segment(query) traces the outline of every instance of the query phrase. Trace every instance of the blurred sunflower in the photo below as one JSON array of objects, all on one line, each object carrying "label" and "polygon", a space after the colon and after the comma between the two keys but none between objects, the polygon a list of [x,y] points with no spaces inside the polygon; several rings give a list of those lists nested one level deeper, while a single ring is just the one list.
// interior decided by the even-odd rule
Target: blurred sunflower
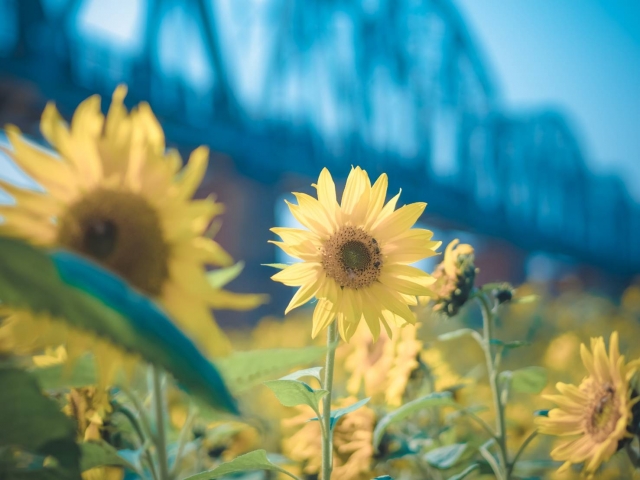
[{"label": "blurred sunflower", "polygon": [[[214,217],[223,211],[223,206],[211,199],[191,200],[206,171],[209,151],[203,146],[195,150],[184,168],[179,153],[172,149],[166,150],[164,133],[148,104],[142,103],[128,113],[123,104],[127,87],[121,86],[116,89],[106,119],[100,112],[100,96],[92,96],[79,105],[69,127],[63,120],[53,104],[48,104],[41,119],[41,133],[55,149],[55,155],[28,142],[15,127],[9,126],[6,132],[12,148],[2,150],[43,187],[44,191],[26,190],[2,181],[0,186],[14,197],[17,205],[0,207],[4,223],[0,225],[0,234],[23,238],[34,244],[46,247],[61,247],[86,256],[126,279],[131,285],[159,302],[176,321],[179,326],[209,354],[220,355],[230,351],[230,344],[213,319],[211,308],[250,309],[264,302],[264,295],[237,295],[219,288],[208,281],[206,266],[229,266],[233,259],[213,240],[204,233]],[[27,312],[15,312],[10,323],[11,332],[4,332],[4,344],[31,340],[12,335],[20,330],[19,324],[33,319]],[[69,355],[74,350],[86,348],[69,345]]]},{"label": "blurred sunflower", "polygon": [[589,374],[578,387],[569,384],[559,383],[555,385],[561,394],[543,396],[559,406],[551,410],[548,417],[538,418],[539,432],[551,435],[568,436],[573,438],[561,442],[551,453],[552,459],[565,462],[559,471],[567,470],[572,464],[585,463],[584,473],[592,477],[601,464],[609,459],[618,449],[619,443],[630,436],[627,429],[633,418],[632,408],[639,398],[631,399],[632,391],[629,384],[638,366],[638,361],[627,363],[619,351],[617,332],[613,332],[610,337],[609,354],[607,354],[603,337],[591,338],[591,353],[583,343],[580,351],[583,363]]},{"label": "blurred sunflower", "polygon": [[350,343],[341,345],[337,353],[339,359],[344,357],[344,368],[350,375],[346,385],[348,392],[352,395],[357,395],[363,387],[365,396],[372,397],[374,401],[381,397],[387,405],[400,407],[407,385],[412,374],[419,366],[418,360],[422,346],[422,342],[416,338],[417,328],[407,326],[402,328],[391,324],[392,335],[388,336],[384,331],[377,342],[373,342],[371,337],[362,325],[358,328]]},{"label": "blurred sunflower", "polygon": [[431,241],[432,232],[424,229],[411,229],[426,207],[426,203],[412,203],[394,211],[400,193],[384,205],[388,182],[386,174],[381,175],[372,186],[367,173],[358,166],[349,173],[340,205],[337,201],[335,184],[328,170],[323,168],[316,186],[318,198],[295,192],[298,205],[287,203],[292,214],[308,230],[289,228],[272,228],[283,240],[272,242],[289,254],[304,261],[289,266],[272,277],[275,281],[299,288],[286,309],[286,313],[316,297],[318,301],[313,314],[313,338],[337,318],[339,333],[346,342],[353,336],[361,319],[365,320],[374,338],[378,338],[381,322],[390,336],[390,324],[415,323],[415,317],[408,306],[416,304],[415,295],[430,295],[429,287],[435,280],[428,274],[408,264],[435,255],[440,242]]},{"label": "blurred sunflower", "polygon": [[468,299],[473,287],[477,270],[474,264],[474,250],[472,246],[467,244],[459,244],[459,240],[455,239],[449,243],[445,250],[443,261],[434,270],[433,275],[436,280],[434,287],[435,294],[433,311],[441,311],[448,316],[455,316]]},{"label": "blurred sunflower", "polygon": [[[333,471],[331,477],[335,480],[369,480],[372,476],[374,450],[372,445],[376,416],[373,410],[365,406],[343,416],[337,423],[334,430],[333,453]],[[303,473],[309,475],[318,474],[320,470],[321,454],[321,436],[320,425],[317,421],[309,422],[309,418],[315,415],[308,406],[298,406],[299,415],[283,420],[283,428],[293,434],[283,437],[283,453],[289,458],[301,464]],[[343,407],[355,403],[358,399],[351,397],[338,401],[336,407]]]}]

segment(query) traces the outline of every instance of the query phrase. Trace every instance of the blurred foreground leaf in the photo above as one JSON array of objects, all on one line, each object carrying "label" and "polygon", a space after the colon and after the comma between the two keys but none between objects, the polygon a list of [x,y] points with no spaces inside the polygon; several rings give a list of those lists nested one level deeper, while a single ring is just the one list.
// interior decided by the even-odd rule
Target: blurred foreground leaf
[{"label": "blurred foreground leaf", "polygon": [[43,367],[39,367],[33,368],[30,372],[38,381],[41,387],[45,390],[57,390],[65,388],[78,388],[95,385],[98,379],[95,362],[93,356],[89,355],[83,355],[72,364],[74,365],[59,364]]},{"label": "blurred foreground leaf", "polygon": [[0,302],[12,308],[29,310],[38,313],[45,313],[76,328],[91,332],[128,351],[137,352],[145,359],[164,368],[188,389],[204,398],[211,405],[221,410],[237,413],[236,404],[217,369],[207,360],[156,304],[136,291],[120,278],[94,263],[76,255],[62,251],[44,252],[18,240],[0,237]]},{"label": "blurred foreground leaf", "polygon": [[272,349],[235,352],[228,356],[218,360],[218,365],[228,382],[230,389],[237,394],[273,378],[301,365],[308,364],[325,354],[326,347],[307,347],[296,349]]},{"label": "blurred foreground leaf", "polygon": [[[0,443],[0,447],[17,447],[24,451],[43,456],[54,456],[58,462],[60,468],[53,470],[39,469],[40,476],[35,476],[31,478],[64,478],[80,478],[79,472],[80,450],[75,441],[75,428],[71,419],[62,413],[57,403],[43,395],[35,379],[28,373],[19,369],[8,367],[0,367]],[[10,478],[16,478],[22,473],[12,471]]]},{"label": "blurred foreground leaf", "polygon": [[194,475],[187,478],[184,480],[206,480],[219,478],[225,475],[252,470],[269,470],[282,473],[296,480],[299,480],[296,476],[269,461],[265,450],[257,450],[252,452],[242,455],[229,462],[224,463],[212,470]]}]

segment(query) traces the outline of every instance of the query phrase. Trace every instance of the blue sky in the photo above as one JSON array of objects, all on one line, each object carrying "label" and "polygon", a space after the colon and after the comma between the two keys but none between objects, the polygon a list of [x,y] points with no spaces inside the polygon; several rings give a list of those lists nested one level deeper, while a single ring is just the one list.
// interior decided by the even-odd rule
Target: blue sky
[{"label": "blue sky", "polygon": [[635,198],[640,202],[640,0],[453,0],[461,12],[500,89],[504,106],[515,111],[551,107],[559,110],[567,115],[573,128],[577,132],[590,168],[599,173],[616,173],[622,175]]}]

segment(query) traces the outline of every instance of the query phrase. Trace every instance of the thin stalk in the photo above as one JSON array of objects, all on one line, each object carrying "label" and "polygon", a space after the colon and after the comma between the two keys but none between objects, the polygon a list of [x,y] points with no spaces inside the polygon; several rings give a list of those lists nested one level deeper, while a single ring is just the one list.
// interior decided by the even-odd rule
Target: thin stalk
[{"label": "thin stalk", "polygon": [[170,480],[166,444],[165,419],[164,398],[162,386],[162,375],[160,371],[156,366],[152,366],[153,386],[153,400],[156,422],[156,430],[155,441],[159,466],[159,476],[160,480]]},{"label": "thin stalk", "polygon": [[[151,475],[153,480],[159,480],[152,457],[148,448],[147,447],[148,441],[134,414],[127,408],[119,404],[114,404],[114,411],[117,411],[123,414],[127,419],[138,435],[140,441],[140,445],[148,464]],[[138,472],[140,476],[143,476]]]},{"label": "thin stalk", "polygon": [[191,428],[195,419],[196,415],[194,411],[191,408],[188,416],[179,435],[177,451],[173,466],[170,471],[170,475],[172,479],[176,478],[180,465],[181,458],[186,444],[188,439],[191,432]]},{"label": "thin stalk", "polygon": [[327,329],[327,352],[324,376],[323,388],[329,392],[323,397],[323,409],[322,422],[323,426],[322,459],[322,480],[330,480],[332,469],[332,436],[330,419],[335,355],[335,343],[337,335],[337,320],[334,320]]},{"label": "thin stalk", "polygon": [[514,457],[513,461],[508,466],[506,478],[509,479],[511,476],[518,460],[521,455],[532,440],[536,437],[538,432],[535,429],[524,441],[521,445],[519,449]]},{"label": "thin stalk", "polygon": [[482,344],[485,355],[490,386],[491,387],[496,417],[496,435],[499,451],[499,459],[501,467],[506,470],[507,466],[507,455],[506,440],[505,417],[504,407],[501,402],[500,393],[498,382],[498,373],[492,353],[492,344],[491,346],[493,323],[493,317],[492,310],[487,300],[481,293],[477,297],[481,305],[483,320],[483,342]]}]

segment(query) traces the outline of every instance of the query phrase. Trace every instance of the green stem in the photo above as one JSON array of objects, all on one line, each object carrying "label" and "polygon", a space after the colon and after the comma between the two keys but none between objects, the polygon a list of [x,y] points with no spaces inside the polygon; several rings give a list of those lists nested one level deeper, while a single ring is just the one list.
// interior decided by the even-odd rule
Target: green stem
[{"label": "green stem", "polygon": [[330,421],[333,379],[335,354],[335,342],[337,338],[337,320],[334,320],[327,329],[327,353],[325,366],[323,388],[329,392],[323,399],[323,410],[322,421],[323,425],[322,460],[322,480],[330,480],[332,469],[332,440],[331,423]]},{"label": "green stem", "polygon": [[532,440],[536,437],[538,432],[535,429],[524,441],[521,445],[515,456],[513,460],[508,467],[506,477],[508,480],[511,476],[518,460],[521,455]]},{"label": "green stem", "polygon": [[162,387],[162,374],[156,366],[152,366],[153,386],[153,395],[156,424],[156,430],[155,441],[159,466],[159,476],[160,480],[170,480],[169,474],[165,425],[165,420],[164,397]]},{"label": "green stem", "polygon": [[[504,406],[501,401],[498,380],[498,373],[492,351],[492,344],[491,346],[493,323],[493,316],[491,307],[488,301],[484,295],[480,294],[477,297],[481,305],[483,320],[483,345],[492,395],[496,417],[496,435],[499,451],[499,459],[501,467],[506,470],[507,466],[506,432],[505,425],[505,417]],[[507,475],[506,480],[510,480]]]},{"label": "green stem", "polygon": [[175,459],[171,470],[170,475],[172,479],[176,478],[178,471],[180,467],[181,459],[185,446],[189,437],[191,433],[191,429],[196,416],[194,410],[190,408],[188,416],[179,435],[177,451]]},{"label": "green stem", "polygon": [[[158,480],[158,477],[152,457],[148,448],[146,448],[147,440],[143,431],[133,413],[127,408],[119,404],[115,403],[113,405],[114,411],[122,413],[136,432],[139,438],[141,448],[144,453],[153,480]],[[141,477],[142,474],[138,473]]]}]

